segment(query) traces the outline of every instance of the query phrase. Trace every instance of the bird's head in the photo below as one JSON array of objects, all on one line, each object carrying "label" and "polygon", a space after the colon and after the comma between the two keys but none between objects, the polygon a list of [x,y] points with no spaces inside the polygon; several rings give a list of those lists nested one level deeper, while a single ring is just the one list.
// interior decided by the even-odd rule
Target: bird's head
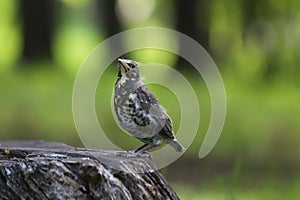
[{"label": "bird's head", "polygon": [[124,59],[118,59],[118,81],[122,76],[126,76],[128,78],[138,79],[137,80],[140,78],[139,71],[138,63],[132,60]]}]

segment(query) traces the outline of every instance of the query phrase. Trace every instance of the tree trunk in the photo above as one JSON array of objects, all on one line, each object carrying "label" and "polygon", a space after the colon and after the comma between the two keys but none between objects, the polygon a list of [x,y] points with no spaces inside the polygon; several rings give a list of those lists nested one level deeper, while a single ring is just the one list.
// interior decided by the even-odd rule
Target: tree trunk
[{"label": "tree trunk", "polygon": [[[101,28],[101,32],[104,29],[105,34],[107,38],[119,33],[122,31],[121,25],[119,20],[117,17],[115,9],[116,9],[116,0],[109,0],[105,1],[96,1],[97,15],[98,20],[99,28]],[[108,47],[109,56],[113,56],[117,54],[118,56],[118,52],[122,52],[124,48],[124,41],[120,40],[114,44],[110,44]]]},{"label": "tree trunk", "polygon": [[[176,14],[176,30],[182,33],[187,35],[192,38],[196,41],[208,52],[210,52],[209,47],[209,35],[208,31],[209,27],[208,28],[209,20],[209,9],[211,3],[209,1],[197,0],[190,0],[186,1],[180,0],[176,0],[174,4],[176,11],[175,16]],[[177,69],[180,70],[184,69],[189,63],[179,56],[176,66]],[[180,51],[185,51],[184,46],[180,46]]]},{"label": "tree trunk", "polygon": [[51,52],[51,46],[53,27],[53,14],[54,4],[53,0],[22,0],[20,2],[21,6],[21,15],[23,23],[23,39],[24,43],[23,52],[23,60],[28,61],[26,60],[48,59],[52,59]]},{"label": "tree trunk", "polygon": [[[11,142],[0,142],[0,199],[83,199],[178,199],[177,195],[162,175],[156,168],[149,154],[142,154],[138,155],[127,152],[108,151],[100,150],[89,150],[81,148],[75,148],[64,144],[51,142],[37,141],[15,141]],[[120,162],[120,169],[115,169],[110,166],[109,162]],[[137,173],[143,171],[145,173]]]}]

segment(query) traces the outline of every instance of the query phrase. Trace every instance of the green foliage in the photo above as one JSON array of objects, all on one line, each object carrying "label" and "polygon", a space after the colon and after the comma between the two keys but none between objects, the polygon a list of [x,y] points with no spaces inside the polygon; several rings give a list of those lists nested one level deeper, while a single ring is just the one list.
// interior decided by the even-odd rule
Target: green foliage
[{"label": "green foliage", "polygon": [[[270,1],[213,0],[208,5],[209,14],[207,31],[209,36],[210,51],[223,76],[227,95],[227,118],[223,132],[216,146],[209,156],[230,166],[226,173],[216,173],[214,177],[201,180],[194,187],[174,183],[174,188],[182,199],[299,199],[300,179],[298,170],[300,166],[300,133],[300,105],[299,53],[300,39],[300,3],[296,0],[284,1],[268,0]],[[64,0],[57,11],[57,21],[52,43],[53,61],[38,61],[26,64],[31,69],[21,70],[25,64],[20,62],[23,43],[21,25],[18,19],[18,5],[16,0],[0,0],[0,140],[31,139],[40,139],[64,142],[71,145],[80,146],[81,142],[76,132],[72,114],[72,91],[75,78],[75,73],[93,47],[104,39],[105,31],[96,27],[93,5],[96,1],[74,1]],[[128,150],[140,145],[140,142],[123,132],[114,120],[111,100],[117,71],[115,62],[108,68],[99,82],[96,94],[96,108],[99,121],[109,138],[117,145]],[[210,97],[202,78],[189,70],[191,66],[180,66],[182,71],[197,92],[201,114],[199,130],[194,142],[185,155],[184,159],[198,159],[197,155],[208,126],[210,118]],[[165,1],[148,1],[155,4],[147,19],[122,23],[123,28],[154,26],[175,27],[176,7],[171,1]],[[179,126],[181,113],[177,99],[172,92],[161,86],[150,84],[150,88],[173,119],[175,131]],[[176,55],[157,50],[148,49],[131,52],[127,56],[142,62],[155,62],[174,66],[177,60]],[[146,43],[170,43],[179,48],[175,40],[167,36],[145,35],[145,38],[126,38],[124,43],[129,46],[136,40],[141,40]],[[219,166],[210,165],[213,172],[219,171]],[[201,13],[195,13],[200,25]],[[109,48],[102,56],[109,53]],[[165,74],[166,79],[171,77]]]},{"label": "green foliage", "polygon": [[267,179],[269,180],[262,180],[263,185],[257,185],[257,180],[251,183],[253,184],[245,187],[245,180],[235,187],[231,189],[227,187],[227,181],[223,180],[224,181],[213,180],[204,184],[207,186],[199,187],[191,187],[184,185],[178,185],[174,184],[173,188],[177,191],[177,193],[182,200],[198,200],[198,199],[234,200],[244,199],[247,200],[277,200],[284,199],[295,200],[299,199],[299,194],[300,184],[299,180],[286,182],[284,181],[273,180]]},{"label": "green foliage", "polygon": [[20,24],[17,22],[16,15],[17,10],[16,7],[16,1],[14,0],[4,0],[0,1],[0,45],[0,72],[9,70],[10,66],[16,63],[20,55],[20,49],[22,45],[20,28]]}]

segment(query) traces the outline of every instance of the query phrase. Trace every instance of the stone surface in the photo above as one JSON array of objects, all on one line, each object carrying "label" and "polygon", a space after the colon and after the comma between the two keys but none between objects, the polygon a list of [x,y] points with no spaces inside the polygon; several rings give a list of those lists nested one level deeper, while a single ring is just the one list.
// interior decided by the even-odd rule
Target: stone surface
[{"label": "stone surface", "polygon": [[38,141],[18,141],[0,142],[0,199],[83,199],[81,200],[90,199],[178,199],[178,197],[161,173],[157,170],[149,154],[138,155],[127,152],[108,151],[100,150],[91,150],[79,148],[75,148],[61,143]]}]

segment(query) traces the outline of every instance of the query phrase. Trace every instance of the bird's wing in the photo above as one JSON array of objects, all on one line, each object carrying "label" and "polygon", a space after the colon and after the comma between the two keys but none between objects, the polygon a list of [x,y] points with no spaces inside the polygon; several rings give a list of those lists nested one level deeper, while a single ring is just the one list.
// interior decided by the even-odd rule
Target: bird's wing
[{"label": "bird's wing", "polygon": [[161,132],[159,133],[165,134],[165,136],[173,139],[174,137],[172,125],[172,122],[170,118],[167,114],[164,108],[161,106],[156,98],[150,91],[146,86],[142,85],[142,86],[138,88],[136,93],[141,104],[141,107],[154,118],[161,124],[162,128]]},{"label": "bird's wing", "polygon": [[139,87],[136,92],[137,96],[137,98],[140,102],[143,109],[148,113],[149,113],[151,108],[156,105],[159,105],[158,100],[156,98],[149,90],[146,86],[143,85]]}]

